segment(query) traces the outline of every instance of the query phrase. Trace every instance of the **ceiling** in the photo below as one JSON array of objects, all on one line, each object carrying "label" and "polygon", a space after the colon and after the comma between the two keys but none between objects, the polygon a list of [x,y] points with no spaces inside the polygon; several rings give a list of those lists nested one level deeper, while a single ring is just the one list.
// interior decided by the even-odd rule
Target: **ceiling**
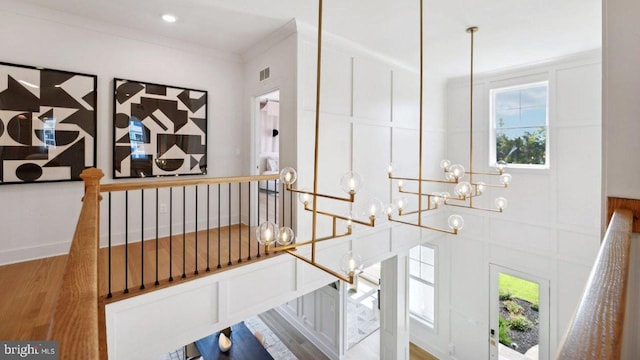
[{"label": "ceiling", "polygon": [[[602,0],[425,0],[425,64],[447,76],[464,75],[468,70],[468,36],[464,30],[470,26],[479,26],[480,30],[476,36],[476,70],[481,72],[535,62],[601,47],[601,26]],[[317,25],[317,0],[55,0],[24,0],[22,1],[127,28],[132,28],[203,46],[240,54],[244,53],[253,45],[294,18],[313,26]],[[418,60],[418,29],[419,0],[324,0],[324,12],[323,25],[325,30],[349,39],[414,67]],[[172,13],[179,19],[173,24],[164,23],[159,17],[165,13]]]}]

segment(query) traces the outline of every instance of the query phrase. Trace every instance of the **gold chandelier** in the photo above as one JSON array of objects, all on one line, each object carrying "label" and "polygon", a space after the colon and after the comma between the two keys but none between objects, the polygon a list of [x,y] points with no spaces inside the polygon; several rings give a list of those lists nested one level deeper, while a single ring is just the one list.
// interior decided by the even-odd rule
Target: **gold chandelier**
[{"label": "gold chandelier", "polygon": [[[461,164],[453,164],[448,160],[442,160],[439,164],[445,175],[445,180],[423,178],[423,21],[423,0],[420,0],[420,61],[419,78],[420,84],[419,91],[420,95],[419,118],[419,155],[418,178],[393,176],[393,165],[388,166],[388,176],[391,181],[396,180],[399,193],[418,196],[418,210],[406,211],[407,201],[404,197],[397,198],[388,208],[387,213],[390,221],[456,235],[464,225],[464,219],[458,214],[451,215],[448,219],[449,229],[425,225],[422,218],[423,213],[437,209],[442,205],[494,212],[501,212],[507,207],[507,200],[503,197],[496,198],[494,202],[495,208],[477,207],[473,202],[475,197],[481,196],[487,187],[507,188],[513,177],[504,171],[506,164],[502,161],[497,162],[496,171],[476,172],[473,168],[473,95],[474,35],[478,30],[477,26],[466,29],[471,38],[470,75],[469,156],[469,163],[468,172]],[[454,185],[453,195],[448,192],[436,192],[428,193],[423,191],[423,183],[437,183]],[[475,181],[473,176],[497,176],[500,184],[488,184],[482,181]],[[418,192],[406,191],[403,186],[405,181],[417,182]],[[394,217],[395,213],[400,217],[417,214],[417,221],[403,221]],[[469,174],[469,181],[464,181],[465,174]]]},{"label": "gold chandelier", "polygon": [[[317,198],[324,198],[347,203],[353,203],[357,192],[362,188],[363,180],[359,174],[351,171],[346,173],[341,179],[341,186],[348,196],[342,197],[318,193],[318,182],[319,176],[318,165],[319,151],[320,105],[321,53],[323,1],[319,0],[318,22],[317,55],[315,114],[315,133],[313,191],[301,190],[292,187],[297,179],[297,171],[290,167],[284,168],[280,173],[280,180],[285,186],[286,191],[299,194],[299,198],[304,206],[304,210],[311,212],[312,220],[311,239],[303,242],[295,242],[295,233],[290,227],[278,227],[275,223],[267,221],[259,225],[256,231],[257,240],[264,247],[265,253],[283,251],[344,281],[353,284],[355,278],[363,269],[363,264],[360,256],[350,251],[342,257],[340,264],[343,274],[322,265],[316,261],[316,244],[322,241],[344,237],[352,234],[352,224],[354,223],[371,227],[375,226],[376,214],[383,209],[380,200],[373,199],[366,205],[370,212],[367,221],[356,220],[350,216],[345,216],[319,210],[317,204]],[[332,230],[330,235],[318,237],[317,231],[318,216],[324,216],[332,219]],[[300,246],[311,245],[311,256],[307,257],[296,251]],[[340,233],[337,226],[339,221],[346,223],[346,230]]]}]

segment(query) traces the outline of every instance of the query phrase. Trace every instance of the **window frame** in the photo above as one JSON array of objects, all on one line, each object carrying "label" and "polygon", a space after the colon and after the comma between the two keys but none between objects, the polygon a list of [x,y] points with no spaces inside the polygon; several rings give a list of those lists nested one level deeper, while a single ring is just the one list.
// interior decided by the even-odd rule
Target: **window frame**
[{"label": "window frame", "polygon": [[[438,251],[437,247],[431,244],[420,244],[410,248],[408,259],[407,279],[409,295],[408,308],[410,318],[424,324],[428,329],[435,330],[437,329],[437,323],[438,315],[437,317],[438,301],[438,291],[437,284],[438,274],[437,263]],[[433,287],[433,298],[434,312],[433,319],[430,320],[422,316],[411,311],[410,301],[411,293],[411,278],[425,285]],[[424,262],[420,259],[411,258],[411,250],[417,247],[423,247],[430,248],[433,252],[433,276],[434,282],[432,283],[424,279],[420,276],[411,275],[411,260],[419,261],[421,265],[424,264],[431,265]],[[423,272],[421,268],[419,272]]]},{"label": "window frame", "polygon": [[546,100],[546,116],[544,128],[546,133],[545,144],[545,164],[520,164],[508,163],[507,167],[513,169],[523,169],[546,170],[550,169],[551,160],[550,153],[550,114],[551,84],[549,79],[542,80],[521,82],[514,85],[502,86],[493,87],[489,89],[489,132],[490,136],[489,157],[489,167],[496,167],[497,159],[497,153],[496,148],[497,144],[496,137],[497,132],[495,99],[497,94],[515,90],[519,90],[524,89],[542,86],[546,86],[547,93]]}]

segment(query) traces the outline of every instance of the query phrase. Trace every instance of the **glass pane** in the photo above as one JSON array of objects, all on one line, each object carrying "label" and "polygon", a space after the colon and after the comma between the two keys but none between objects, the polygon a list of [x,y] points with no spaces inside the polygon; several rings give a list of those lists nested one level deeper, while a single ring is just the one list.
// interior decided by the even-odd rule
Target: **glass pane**
[{"label": "glass pane", "polygon": [[434,265],[434,257],[435,253],[434,249],[426,246],[421,246],[421,261],[428,264]]},{"label": "glass pane", "polygon": [[520,109],[520,90],[512,90],[510,91],[503,91],[495,94],[495,103],[496,110],[505,109]]},{"label": "glass pane", "polygon": [[421,268],[421,272],[420,276],[422,279],[431,283],[435,283],[434,278],[434,266],[426,264],[423,264]]},{"label": "glass pane", "polygon": [[547,86],[543,85],[524,89],[520,90],[520,104],[522,108],[529,107],[542,107],[546,108],[547,100]]},{"label": "glass pane", "polygon": [[414,315],[419,317],[427,321],[432,324],[434,320],[435,301],[434,294],[434,289],[433,287],[419,282],[413,279],[410,279],[410,312]]},{"label": "glass pane", "polygon": [[495,125],[497,129],[505,127],[517,127],[521,126],[520,123],[520,109],[497,109],[495,115]]},{"label": "glass pane", "polygon": [[416,246],[410,250],[410,258],[413,259],[420,260],[420,245],[419,245],[417,246]]},{"label": "glass pane", "polygon": [[546,152],[546,127],[528,127],[530,128],[496,130],[496,148],[497,160],[503,160],[508,163],[517,164],[545,164]]},{"label": "glass pane", "polygon": [[523,108],[521,111],[521,118],[520,120],[521,126],[533,127],[534,126],[546,126],[546,122],[547,114],[545,107],[533,107],[529,108]]},{"label": "glass pane", "polygon": [[410,259],[410,275],[420,277],[420,262],[416,260]]}]

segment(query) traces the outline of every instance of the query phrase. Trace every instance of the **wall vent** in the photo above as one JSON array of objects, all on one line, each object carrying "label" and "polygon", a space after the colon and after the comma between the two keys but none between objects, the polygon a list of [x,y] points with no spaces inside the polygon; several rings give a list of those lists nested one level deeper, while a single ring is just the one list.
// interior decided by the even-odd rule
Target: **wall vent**
[{"label": "wall vent", "polygon": [[266,67],[260,71],[260,76],[259,74],[260,81],[264,81],[270,78],[270,67]]}]

